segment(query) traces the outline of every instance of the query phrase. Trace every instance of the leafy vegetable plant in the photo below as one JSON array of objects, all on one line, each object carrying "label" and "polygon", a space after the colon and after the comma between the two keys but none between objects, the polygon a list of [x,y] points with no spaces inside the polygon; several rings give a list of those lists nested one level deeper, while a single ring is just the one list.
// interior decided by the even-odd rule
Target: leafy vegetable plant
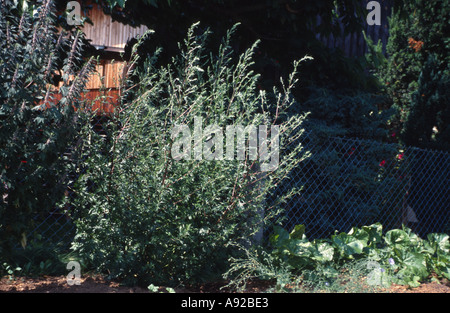
[{"label": "leafy vegetable plant", "polygon": [[[324,288],[328,288],[334,281],[340,281],[342,273],[358,267],[360,278],[364,279],[367,285],[388,287],[393,283],[415,287],[435,274],[439,278],[450,279],[450,267],[449,258],[450,244],[448,234],[429,233],[426,239],[422,239],[407,228],[389,230],[384,235],[381,223],[377,223],[372,225],[359,228],[354,227],[347,233],[336,233],[329,238],[310,241],[305,237],[305,225],[296,225],[290,233],[282,227],[275,227],[270,239],[270,266],[277,268],[272,271],[273,276],[267,276],[268,258],[260,258],[258,264],[254,258],[249,263],[239,259],[239,265],[236,261],[232,268],[242,283],[242,274],[267,279],[277,279],[277,285],[286,286],[286,275],[278,275],[287,270],[290,274],[290,283],[310,284],[312,282],[316,284],[322,284]],[[253,272],[249,275],[247,264],[252,264]],[[258,273],[264,271],[264,276]]]}]

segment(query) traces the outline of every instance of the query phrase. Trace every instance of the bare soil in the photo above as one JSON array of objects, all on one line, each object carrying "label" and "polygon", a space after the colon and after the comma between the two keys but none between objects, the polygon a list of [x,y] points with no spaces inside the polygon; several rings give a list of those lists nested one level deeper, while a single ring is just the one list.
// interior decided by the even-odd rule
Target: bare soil
[{"label": "bare soil", "polygon": [[[151,293],[147,288],[122,286],[120,283],[107,280],[97,274],[85,277],[81,277],[81,285],[69,285],[66,280],[66,276],[45,276],[37,278],[17,277],[13,279],[6,277],[0,278],[0,293]],[[450,284],[447,280],[440,283],[434,282],[424,283],[416,288],[409,288],[406,286],[394,285],[387,289],[381,289],[380,292],[389,293],[450,293]],[[220,288],[227,284],[224,282],[218,282],[183,288],[175,288],[175,292],[190,293],[204,293],[233,292],[230,290]],[[245,292],[263,292],[267,290],[272,286],[270,281],[255,281],[248,284]],[[159,292],[166,292],[165,288],[161,288]]]}]

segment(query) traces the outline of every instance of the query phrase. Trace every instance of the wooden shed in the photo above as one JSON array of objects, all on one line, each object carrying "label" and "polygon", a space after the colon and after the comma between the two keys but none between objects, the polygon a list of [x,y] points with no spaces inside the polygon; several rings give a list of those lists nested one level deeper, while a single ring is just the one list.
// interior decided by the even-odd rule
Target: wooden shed
[{"label": "wooden shed", "polygon": [[86,87],[87,91],[83,96],[84,99],[95,100],[92,109],[99,114],[108,114],[113,112],[119,97],[119,84],[122,77],[123,69],[127,60],[123,60],[123,55],[127,42],[144,34],[148,29],[146,26],[134,27],[117,22],[112,20],[111,16],[105,14],[99,4],[91,3],[92,8],[82,13],[83,16],[89,17],[93,24],[85,23],[83,26],[83,31],[90,43],[97,51],[99,58],[99,62]]}]

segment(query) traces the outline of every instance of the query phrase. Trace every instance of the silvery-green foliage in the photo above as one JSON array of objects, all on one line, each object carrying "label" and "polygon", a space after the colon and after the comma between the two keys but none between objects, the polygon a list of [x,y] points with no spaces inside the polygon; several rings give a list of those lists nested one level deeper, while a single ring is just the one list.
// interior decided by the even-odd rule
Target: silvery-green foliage
[{"label": "silvery-green foliage", "polygon": [[[226,270],[228,259],[235,252],[232,243],[254,240],[266,223],[279,213],[285,198],[295,194],[295,189],[279,196],[268,208],[264,201],[306,154],[296,139],[302,131],[301,124],[305,116],[286,116],[284,111],[295,102],[290,92],[296,82],[295,74],[300,61],[295,62],[293,73],[279,91],[274,88],[272,98],[257,88],[258,75],[252,71],[254,45],[240,56],[234,56],[230,43],[235,26],[228,32],[216,53],[205,48],[209,31],[199,32],[199,24],[194,24],[188,31],[185,41],[180,46],[180,53],[169,65],[157,68],[155,64],[159,50],[146,60],[140,60],[135,52],[132,62],[140,65],[124,84],[125,95],[109,125],[105,125],[109,132],[106,140],[86,129],[90,141],[85,141],[86,169],[78,182],[78,227],[74,247],[86,260],[99,269],[134,283],[165,285],[196,282],[220,275]],[[176,125],[188,125],[192,134],[195,117],[201,117],[204,126],[216,124],[223,129],[228,125],[278,125],[280,133],[280,157],[278,168],[273,171],[261,171],[259,160],[208,160],[195,158],[176,160],[172,157],[171,148],[176,139],[170,135]]]}]

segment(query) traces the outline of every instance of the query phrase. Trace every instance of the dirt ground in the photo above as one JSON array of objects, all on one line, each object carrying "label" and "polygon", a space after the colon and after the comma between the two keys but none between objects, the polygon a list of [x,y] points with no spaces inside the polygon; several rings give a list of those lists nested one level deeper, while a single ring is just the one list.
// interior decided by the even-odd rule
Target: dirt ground
[{"label": "dirt ground", "polygon": [[[121,286],[119,283],[108,281],[100,276],[95,276],[81,277],[81,285],[69,285],[66,280],[66,276],[54,277],[45,276],[37,278],[20,278],[11,279],[7,277],[0,278],[0,293],[147,293],[151,292],[147,288]],[[405,286],[394,285],[387,289],[380,290],[380,292],[391,293],[450,293],[450,284],[447,280],[441,283],[433,282],[421,284],[419,287],[411,289]],[[220,289],[225,283],[212,283],[199,286],[187,288],[175,288],[175,292],[191,293],[231,292],[225,289]],[[260,282],[253,282],[248,285],[247,292],[263,292],[271,287],[270,282],[262,281]],[[159,292],[165,292],[164,287]]]}]

